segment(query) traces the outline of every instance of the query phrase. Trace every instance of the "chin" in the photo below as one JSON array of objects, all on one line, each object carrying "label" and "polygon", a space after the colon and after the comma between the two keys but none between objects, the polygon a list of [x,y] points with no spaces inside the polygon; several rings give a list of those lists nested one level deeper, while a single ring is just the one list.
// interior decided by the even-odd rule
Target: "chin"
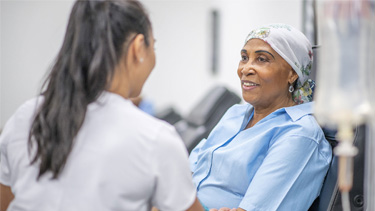
[{"label": "chin", "polygon": [[255,100],[253,99],[252,98],[248,96],[242,95],[243,100],[248,103],[251,104],[253,104],[251,103]]}]

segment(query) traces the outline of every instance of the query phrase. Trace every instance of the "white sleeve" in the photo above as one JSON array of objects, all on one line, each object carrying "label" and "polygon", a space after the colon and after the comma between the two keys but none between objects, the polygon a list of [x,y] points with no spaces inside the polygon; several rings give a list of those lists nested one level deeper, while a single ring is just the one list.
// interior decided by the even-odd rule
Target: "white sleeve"
[{"label": "white sleeve", "polygon": [[11,153],[8,154],[10,143],[15,140],[23,139],[27,138],[28,133],[31,123],[30,121],[37,107],[38,99],[37,97],[27,101],[19,107],[16,111],[6,123],[0,136],[0,183],[9,187],[11,184],[12,169],[10,163],[12,163],[12,159],[9,157]]},{"label": "white sleeve", "polygon": [[10,186],[10,170],[7,158],[6,152],[4,147],[0,146],[0,183],[6,186]]},{"label": "white sleeve", "polygon": [[158,145],[156,145],[154,160],[154,170],[156,174],[156,185],[152,201],[153,205],[159,209],[165,211],[186,210],[194,203],[196,196],[196,190],[192,180],[191,172],[189,168],[188,155],[186,148],[178,134],[172,126],[162,127],[157,138]]},{"label": "white sleeve", "polygon": [[0,136],[0,183],[6,186],[10,186],[11,180],[11,175],[9,163],[8,161],[7,148],[9,140],[12,136],[11,135],[12,128],[14,128],[15,116],[14,114],[8,121],[5,126]]}]

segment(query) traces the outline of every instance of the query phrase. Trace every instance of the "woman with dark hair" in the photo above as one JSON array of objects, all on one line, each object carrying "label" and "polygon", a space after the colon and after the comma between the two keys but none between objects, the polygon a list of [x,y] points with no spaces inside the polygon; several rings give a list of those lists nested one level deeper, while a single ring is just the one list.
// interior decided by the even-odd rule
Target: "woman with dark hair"
[{"label": "woman with dark hair", "polygon": [[141,4],[135,0],[109,1],[77,1],[72,9],[63,44],[40,96],[23,104],[8,121],[0,137],[1,167],[0,171],[1,195],[10,197],[2,197],[1,204],[2,209],[50,211],[52,210],[83,211],[125,210],[130,211],[151,210],[152,205],[162,210],[204,210],[196,198],[196,191],[191,179],[186,149],[173,127],[142,112],[133,105],[130,99],[139,95],[144,84],[155,64],[154,41],[150,21]]}]

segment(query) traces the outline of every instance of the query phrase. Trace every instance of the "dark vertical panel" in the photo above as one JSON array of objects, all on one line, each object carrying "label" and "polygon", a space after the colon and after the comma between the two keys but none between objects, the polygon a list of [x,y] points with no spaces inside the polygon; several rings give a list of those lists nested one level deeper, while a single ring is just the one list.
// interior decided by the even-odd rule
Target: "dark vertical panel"
[{"label": "dark vertical panel", "polygon": [[317,24],[316,5],[316,1],[314,0],[304,0],[303,3],[303,13],[302,28],[304,33],[311,43],[313,47],[314,62],[313,65],[311,73],[310,78],[314,80],[316,79],[317,66],[318,62],[318,55],[317,57],[319,43],[318,42],[318,28]]},{"label": "dark vertical panel", "polygon": [[211,70],[214,75],[218,73],[219,57],[219,19],[219,14],[218,10],[213,10],[211,11],[212,25],[212,54],[211,52],[212,59]]}]

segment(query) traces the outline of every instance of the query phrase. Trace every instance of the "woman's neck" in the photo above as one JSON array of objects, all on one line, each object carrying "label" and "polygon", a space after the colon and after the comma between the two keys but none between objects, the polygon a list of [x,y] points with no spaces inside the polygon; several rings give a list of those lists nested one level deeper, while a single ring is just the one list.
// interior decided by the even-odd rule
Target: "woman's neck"
[{"label": "woman's neck", "polygon": [[112,78],[112,82],[111,80],[110,85],[107,91],[118,94],[119,95],[126,99],[128,99],[130,96],[130,85],[128,77],[127,72],[123,63],[124,62],[120,62],[118,66],[116,68],[114,72],[114,76]]},{"label": "woman's neck", "polygon": [[254,106],[254,113],[246,128],[245,129],[249,128],[253,126],[258,122],[273,112],[281,108],[293,106],[297,104],[292,100],[290,99],[283,103],[280,103],[275,105],[271,105],[266,107],[262,106]]}]

